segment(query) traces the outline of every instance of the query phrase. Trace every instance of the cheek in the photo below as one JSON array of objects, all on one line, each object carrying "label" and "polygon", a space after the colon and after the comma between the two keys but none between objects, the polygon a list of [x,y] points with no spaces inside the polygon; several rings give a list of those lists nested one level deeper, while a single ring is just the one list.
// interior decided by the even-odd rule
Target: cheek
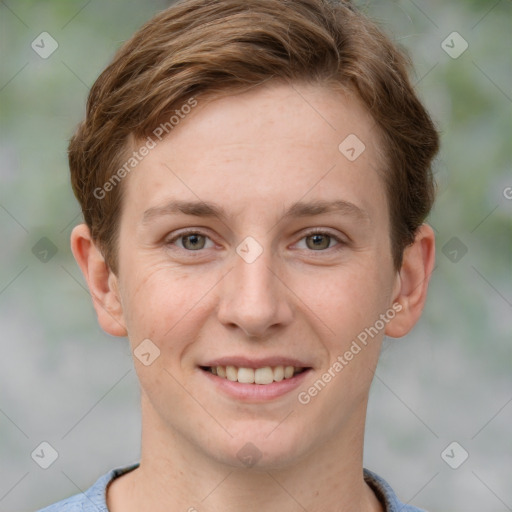
[{"label": "cheek", "polygon": [[[369,389],[378,360],[384,331],[381,315],[388,311],[391,292],[389,273],[385,275],[374,268],[376,265],[362,265],[351,270],[333,272],[330,280],[320,281],[321,285],[312,296],[311,308],[317,315],[316,325],[328,334],[320,338],[328,355],[323,368],[318,372],[317,379],[311,387],[300,390],[299,404],[306,404],[303,410],[313,417],[322,418],[323,427],[335,430],[353,414],[366,401]],[[328,331],[323,328],[324,324],[328,326]]]},{"label": "cheek", "polygon": [[216,272],[184,272],[169,264],[160,262],[148,264],[139,262],[131,268],[139,268],[128,277],[123,288],[124,299],[123,306],[130,339],[133,343],[142,338],[149,338],[163,349],[166,340],[178,338],[182,340],[195,332],[195,328],[198,324],[197,319],[208,302],[208,292],[214,288],[215,284],[219,279]]},{"label": "cheek", "polygon": [[302,296],[308,298],[304,302],[318,315],[318,319],[323,321],[334,336],[336,341],[352,339],[363,329],[372,325],[389,306],[389,301],[391,294],[391,281],[389,272],[380,271],[374,263],[366,262],[361,257],[361,262],[350,267],[335,269],[330,269],[323,274],[302,282]]}]

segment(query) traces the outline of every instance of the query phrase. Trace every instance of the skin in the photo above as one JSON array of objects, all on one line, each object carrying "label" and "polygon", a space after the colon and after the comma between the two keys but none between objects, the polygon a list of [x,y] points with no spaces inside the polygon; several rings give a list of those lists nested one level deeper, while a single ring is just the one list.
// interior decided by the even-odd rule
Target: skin
[{"label": "skin", "polygon": [[[110,271],[85,225],[76,226],[72,235],[72,251],[87,280],[102,329],[115,336],[128,336],[133,351],[146,338],[159,348],[161,354],[148,367],[133,357],[141,387],[142,417],[141,467],[115,480],[107,491],[110,511],[292,511],[377,511],[384,510],[362,476],[363,435],[369,390],[384,334],[399,338],[410,330],[421,314],[434,261],[434,235],[429,225],[420,226],[414,243],[405,249],[402,267],[397,272],[392,263],[388,206],[382,179],[382,147],[372,118],[353,96],[315,85],[270,83],[247,92],[211,101],[202,101],[123,181],[125,194],[120,224],[117,276]],[[227,396],[197,366],[215,358],[235,355],[251,358],[278,356],[299,358],[312,368],[298,389],[271,400],[249,403]],[[298,392],[308,390],[359,335],[396,304],[402,309],[306,406],[297,400]],[[226,218],[154,212],[173,199],[212,202],[225,208]],[[339,199],[358,207],[306,216],[285,218],[283,214],[294,202]],[[367,149],[352,163],[337,148],[349,134],[356,134]],[[263,252],[250,264],[235,252],[247,235],[254,238]],[[261,458],[248,468],[236,455],[250,442]],[[200,249],[191,250],[190,238],[176,238],[183,228],[192,228],[207,238],[192,239]],[[307,232],[313,228],[325,233],[316,247]]]}]

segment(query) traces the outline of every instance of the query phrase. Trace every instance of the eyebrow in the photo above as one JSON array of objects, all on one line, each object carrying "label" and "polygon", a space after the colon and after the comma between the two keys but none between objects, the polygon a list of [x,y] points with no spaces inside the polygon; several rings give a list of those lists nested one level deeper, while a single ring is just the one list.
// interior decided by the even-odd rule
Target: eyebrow
[{"label": "eyebrow", "polygon": [[[171,200],[164,205],[152,207],[146,210],[143,215],[142,223],[146,224],[151,220],[157,217],[180,214],[190,215],[200,217],[217,217],[222,220],[227,220],[228,216],[226,210],[221,206],[210,202],[200,201]],[[314,216],[334,212],[339,212],[346,215],[355,217],[362,221],[369,221],[370,217],[368,213],[353,203],[343,200],[316,200],[309,202],[299,201],[292,204],[284,213],[282,217],[284,219],[300,217]]]}]

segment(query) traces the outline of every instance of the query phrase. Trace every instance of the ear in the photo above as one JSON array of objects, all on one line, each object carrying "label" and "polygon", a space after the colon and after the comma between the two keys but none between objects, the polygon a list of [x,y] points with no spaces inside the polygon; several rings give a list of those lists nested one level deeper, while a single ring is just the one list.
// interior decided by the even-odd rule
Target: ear
[{"label": "ear", "polygon": [[409,332],[416,323],[421,315],[426,299],[429,281],[434,267],[435,257],[435,236],[431,227],[424,223],[418,229],[413,243],[404,250],[402,265],[398,273],[394,294],[394,303],[400,304],[402,308],[387,325],[385,331],[386,335],[397,338],[403,336]]},{"label": "ear", "polygon": [[109,334],[116,336],[126,336],[127,334],[118,287],[118,280],[116,275],[109,269],[101,252],[92,239],[89,228],[84,224],[80,224],[73,229],[71,236],[71,248],[74,256],[87,282],[99,323],[103,330]]}]

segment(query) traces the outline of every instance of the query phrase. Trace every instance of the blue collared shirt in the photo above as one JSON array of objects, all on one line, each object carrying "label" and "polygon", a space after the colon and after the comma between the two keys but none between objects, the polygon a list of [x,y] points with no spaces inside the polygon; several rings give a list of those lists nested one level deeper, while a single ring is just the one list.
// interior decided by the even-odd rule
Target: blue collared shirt
[{"label": "blue collared shirt", "polygon": [[[85,492],[63,500],[38,511],[39,512],[109,512],[106,503],[106,490],[109,483],[114,479],[138,467],[138,463],[126,467],[114,469],[109,472],[98,479],[94,485]],[[426,512],[411,505],[404,504],[399,500],[394,492],[387,482],[371,471],[364,469],[364,476],[365,480],[375,493],[384,506],[385,512]]]}]

